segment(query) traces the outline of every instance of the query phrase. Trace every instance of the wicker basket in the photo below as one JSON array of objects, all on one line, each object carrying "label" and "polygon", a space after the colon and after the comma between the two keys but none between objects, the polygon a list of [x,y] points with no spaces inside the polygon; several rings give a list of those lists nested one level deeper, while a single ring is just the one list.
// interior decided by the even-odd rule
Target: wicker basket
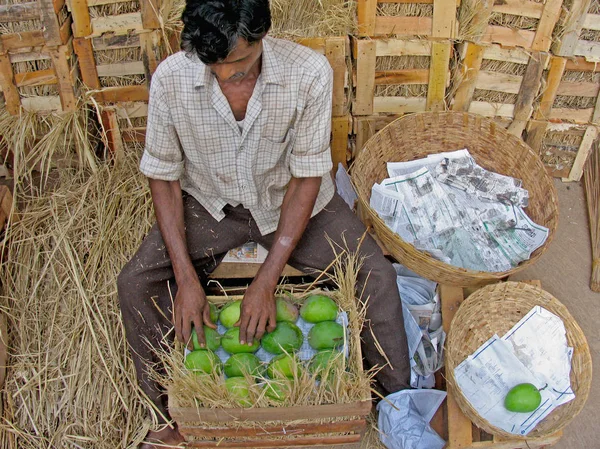
[{"label": "wicker basket", "polygon": [[[356,159],[352,169],[352,178],[358,193],[361,218],[372,227],[384,246],[398,261],[422,276],[446,285],[465,286],[486,284],[509,276],[536,261],[542,254],[554,236],[558,220],[558,207],[556,190],[539,157],[520,139],[508,133],[489,119],[477,115],[458,112],[429,112],[409,115],[399,118],[380,131],[368,141]],[[444,263],[404,241],[392,231],[369,205],[372,186],[387,177],[386,162],[408,161],[425,157],[430,154],[467,148],[478,164],[489,170],[521,179],[524,187],[529,191],[529,206],[525,211],[534,222],[549,228],[549,236],[545,244],[534,252],[529,260],[523,262],[517,267],[505,272],[493,273],[469,270]]]},{"label": "wicker basket", "polygon": [[[526,439],[546,437],[565,427],[583,409],[589,394],[592,378],[592,362],[589,347],[582,330],[563,304],[544,290],[524,283],[507,282],[487,286],[478,290],[462,303],[452,322],[446,342],[446,375],[456,401],[465,415],[477,426],[489,433],[513,439]],[[561,318],[565,326],[568,345],[574,348],[570,374],[571,386],[576,395],[575,399],[557,408],[534,428],[526,437],[508,433],[492,425],[481,417],[477,413],[457,387],[453,370],[486,341],[495,334],[502,336],[509,330],[537,304]]]}]

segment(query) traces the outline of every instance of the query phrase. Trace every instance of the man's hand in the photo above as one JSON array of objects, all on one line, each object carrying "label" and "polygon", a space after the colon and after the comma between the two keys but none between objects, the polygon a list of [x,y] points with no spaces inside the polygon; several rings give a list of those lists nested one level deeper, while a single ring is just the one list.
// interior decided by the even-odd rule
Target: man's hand
[{"label": "man's hand", "polygon": [[274,297],[274,290],[265,286],[261,283],[253,282],[247,289],[241,304],[241,313],[240,320],[235,324],[240,326],[240,343],[245,344],[252,345],[253,341],[261,339],[265,331],[272,332],[276,326],[276,305]]},{"label": "man's hand", "polygon": [[203,323],[211,328],[216,329],[216,325],[210,320],[210,311],[204,290],[197,279],[184,282],[178,285],[178,291],[175,297],[173,323],[175,328],[176,336],[181,342],[187,345],[188,349],[193,350],[193,344],[191,340],[192,323],[195,329],[200,346],[204,348],[206,343],[203,327]]}]

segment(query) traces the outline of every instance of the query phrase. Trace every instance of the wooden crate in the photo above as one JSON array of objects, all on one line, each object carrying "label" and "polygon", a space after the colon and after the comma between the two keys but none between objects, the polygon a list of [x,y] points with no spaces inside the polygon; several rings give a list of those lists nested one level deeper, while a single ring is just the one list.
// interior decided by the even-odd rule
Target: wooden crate
[{"label": "wooden crate", "polygon": [[78,92],[76,87],[79,77],[76,60],[71,42],[66,45],[54,46],[42,46],[0,53],[0,87],[4,95],[6,108],[12,115],[18,115],[21,109],[38,112],[51,112],[72,111],[76,109]]},{"label": "wooden crate", "polygon": [[540,121],[570,122],[579,124],[600,123],[600,66],[595,63],[586,61],[583,57],[568,58],[558,57],[552,57],[546,76],[546,87],[534,114],[534,119]]},{"label": "wooden crate", "polygon": [[[488,434],[477,427],[463,414],[455,400],[453,392],[450,388],[445,402],[438,410],[431,423],[433,428],[447,441],[446,449],[528,449],[545,448],[557,443],[562,436],[562,431],[541,439],[513,440],[502,438]],[[444,330],[449,333],[451,321],[462,302],[474,289],[441,285],[439,288]],[[445,377],[442,372],[437,372],[436,377],[436,388],[446,390]],[[530,281],[538,286],[540,281]]]},{"label": "wooden crate", "polygon": [[553,51],[556,55],[565,57],[582,56],[591,61],[600,61],[600,0],[565,0],[565,6],[563,16],[555,29]]},{"label": "wooden crate", "polygon": [[[384,39],[376,38],[372,39],[354,39],[353,44],[355,63],[355,96],[353,106],[353,116],[366,116],[376,114],[401,114],[425,111],[442,110],[446,108],[445,98],[450,76],[450,61],[453,49],[452,44],[446,41]],[[377,68],[387,65],[406,68],[386,70]],[[388,95],[392,87],[403,95]]]},{"label": "wooden crate", "polygon": [[64,0],[32,0],[28,2],[5,5],[0,5],[0,22],[4,30],[0,33],[0,53],[8,52],[32,47],[65,45],[71,35],[71,27],[72,19]]},{"label": "wooden crate", "polygon": [[546,165],[549,172],[552,176],[563,178],[564,181],[580,181],[585,163],[592,150],[593,144],[598,138],[599,130],[596,125],[583,125],[532,120],[528,125],[525,135],[525,140],[540,156],[542,160]]},{"label": "wooden crate", "polygon": [[539,2],[528,0],[508,0],[484,2],[473,0],[464,0],[460,7],[459,17],[464,17],[460,22],[459,39],[482,44],[500,44],[507,47],[521,47],[529,50],[542,51],[549,51],[552,41],[552,34],[561,12],[562,0],[548,0],[544,2]]},{"label": "wooden crate", "polygon": [[467,42],[459,46],[460,61],[454,75],[452,110],[474,113],[494,118],[498,117],[509,120],[508,131],[520,137],[532,113],[534,101],[542,85],[542,76],[549,57],[546,52],[526,51],[519,49],[505,49],[498,45],[484,46]]},{"label": "wooden crate", "polygon": [[[280,407],[228,408],[180,407],[173,395],[169,393],[169,411],[179,430],[188,441],[188,448],[268,448],[309,447],[322,448],[338,447],[349,449],[358,449],[367,427],[366,419],[373,407],[369,390],[363,392],[361,400],[352,403]],[[349,334],[349,357],[356,361],[362,361],[360,335]],[[240,296],[209,296],[208,301],[221,304],[243,298]],[[362,363],[355,364],[362,370]]]},{"label": "wooden crate", "polygon": [[[364,37],[384,36],[388,37],[411,36],[425,36],[434,38],[451,39],[456,37],[457,29],[457,5],[461,2],[458,0],[358,0],[357,8],[359,36]],[[385,14],[385,10],[389,8],[395,13],[399,7],[399,14]]]}]

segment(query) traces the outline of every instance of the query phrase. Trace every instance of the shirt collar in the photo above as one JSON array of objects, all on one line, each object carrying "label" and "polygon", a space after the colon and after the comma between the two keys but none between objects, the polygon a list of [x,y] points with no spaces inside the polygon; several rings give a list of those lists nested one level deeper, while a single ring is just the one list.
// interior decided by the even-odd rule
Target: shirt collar
[{"label": "shirt collar", "polygon": [[[280,60],[278,61],[272,45],[272,39],[269,37],[265,37],[262,41],[263,46],[261,75],[265,84],[273,84],[284,85],[284,78]],[[208,85],[214,76],[210,70],[205,64],[201,62],[197,55],[194,54],[190,56],[192,60],[197,66],[197,71],[194,86],[197,87]]]}]

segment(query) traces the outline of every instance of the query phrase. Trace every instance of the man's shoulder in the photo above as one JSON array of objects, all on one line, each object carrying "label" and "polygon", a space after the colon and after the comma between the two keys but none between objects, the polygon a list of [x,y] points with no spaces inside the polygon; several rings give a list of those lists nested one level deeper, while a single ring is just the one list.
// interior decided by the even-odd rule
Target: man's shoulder
[{"label": "man's shoulder", "polygon": [[160,63],[153,75],[153,79],[158,79],[164,81],[165,79],[185,73],[189,71],[193,72],[193,61],[182,51],[181,51],[169,56]]},{"label": "man's shoulder", "polygon": [[327,75],[332,70],[326,57],[307,47],[292,41],[271,37],[267,37],[268,42],[272,50],[280,61],[286,65],[317,74]]}]

